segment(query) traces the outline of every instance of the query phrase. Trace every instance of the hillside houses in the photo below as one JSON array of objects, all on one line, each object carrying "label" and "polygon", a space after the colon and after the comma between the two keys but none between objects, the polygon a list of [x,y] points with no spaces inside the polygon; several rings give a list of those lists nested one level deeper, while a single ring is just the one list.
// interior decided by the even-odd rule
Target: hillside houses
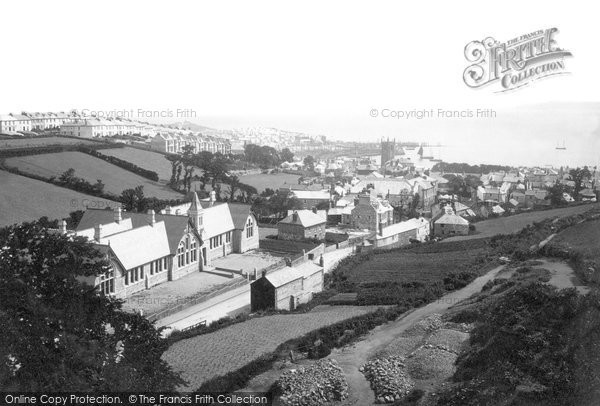
[{"label": "hillside houses", "polygon": [[174,130],[168,130],[164,129],[159,131],[152,139],[149,144],[151,148],[162,152],[179,154],[183,152],[186,146],[191,146],[194,153],[198,153],[202,151],[207,151],[213,153],[231,154],[231,142],[227,139],[211,136],[201,135],[203,134]]}]

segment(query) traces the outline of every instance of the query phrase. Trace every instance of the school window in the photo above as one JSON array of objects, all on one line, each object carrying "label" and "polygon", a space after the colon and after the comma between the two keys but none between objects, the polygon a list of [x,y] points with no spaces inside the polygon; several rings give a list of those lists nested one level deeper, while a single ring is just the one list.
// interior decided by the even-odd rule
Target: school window
[{"label": "school window", "polygon": [[163,260],[163,269],[166,270],[167,268],[167,262],[168,258],[165,257]]},{"label": "school window", "polygon": [[111,269],[105,273],[100,276],[100,291],[105,295],[109,295],[114,293],[115,292],[114,277],[114,271]]},{"label": "school window", "polygon": [[231,241],[231,232],[227,232],[226,235],[226,243],[230,243]]},{"label": "school window", "polygon": [[150,275],[153,275],[154,273],[154,268],[155,262],[151,262],[150,265]]},{"label": "school window", "polygon": [[249,238],[253,236],[254,234],[253,222],[251,218],[249,218],[246,225],[246,238]]},{"label": "school window", "polygon": [[178,250],[178,267],[180,267],[184,265],[185,246],[183,242],[181,243],[180,244]]}]

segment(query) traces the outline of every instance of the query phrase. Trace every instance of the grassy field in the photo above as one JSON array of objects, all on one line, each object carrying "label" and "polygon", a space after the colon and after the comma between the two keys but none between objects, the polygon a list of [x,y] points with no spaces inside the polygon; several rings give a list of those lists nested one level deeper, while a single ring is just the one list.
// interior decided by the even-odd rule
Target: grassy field
[{"label": "grassy field", "polygon": [[85,210],[86,205],[95,208],[114,207],[117,203],[87,195],[39,181],[0,170],[0,226],[4,226],[25,221],[31,221],[46,215],[49,219],[66,218],[70,212],[78,210]]},{"label": "grassy field", "polygon": [[84,139],[79,139],[59,137],[46,137],[42,138],[31,138],[9,139],[0,139],[0,149],[19,148],[42,146],[55,145],[85,144],[96,144],[95,142]]},{"label": "grassy field", "polygon": [[588,204],[563,208],[540,211],[536,211],[505,217],[496,218],[475,223],[476,233],[466,236],[458,236],[449,238],[443,241],[457,241],[491,237],[498,234],[509,234],[517,232],[533,222],[538,222],[548,218],[557,217],[564,217],[585,212],[595,207],[598,207],[598,204]]},{"label": "grassy field", "polygon": [[600,248],[600,220],[594,220],[575,225],[559,233],[551,242],[555,244],[561,244],[584,251],[598,251]]},{"label": "grassy field", "polygon": [[163,354],[163,358],[177,371],[181,371],[183,378],[188,381],[187,389],[196,389],[204,382],[212,377],[219,376],[238,369],[261,356],[272,352],[281,344],[292,339],[300,337],[312,331],[331,324],[360,315],[375,311],[377,307],[331,306],[319,306],[308,313],[282,314],[256,318],[210,333],[183,340],[175,343]]},{"label": "grassy field", "polygon": [[105,185],[104,191],[118,195],[125,189],[133,188],[140,185],[144,185],[144,192],[146,197],[156,197],[162,199],[180,199],[182,195],[172,190],[164,184],[151,181],[142,177],[97,158],[92,157],[83,153],[70,151],[66,152],[9,158],[4,162],[7,167],[16,167],[22,171],[48,177],[55,176],[57,177],[70,168],[75,169],[75,175],[93,183],[100,178]]},{"label": "grassy field", "polygon": [[157,172],[159,176],[160,181],[165,182],[169,182],[171,175],[171,163],[167,160],[165,156],[159,153],[150,151],[142,150],[135,148],[126,147],[122,148],[108,149],[100,151],[102,154],[112,156],[129,162],[145,169]]},{"label": "grassy field", "polygon": [[259,193],[268,188],[276,190],[286,184],[290,185],[297,185],[299,176],[283,173],[278,173],[276,174],[261,174],[245,175],[240,177],[240,181],[244,183],[248,184],[256,188]]}]

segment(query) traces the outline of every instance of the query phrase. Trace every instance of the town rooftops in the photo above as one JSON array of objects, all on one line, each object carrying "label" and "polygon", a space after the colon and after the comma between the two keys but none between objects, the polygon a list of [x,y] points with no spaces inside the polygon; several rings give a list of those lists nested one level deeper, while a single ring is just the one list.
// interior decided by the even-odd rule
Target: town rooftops
[{"label": "town rooftops", "polygon": [[280,221],[280,223],[287,224],[292,224],[299,225],[306,228],[325,223],[326,219],[316,214],[309,210],[298,210],[293,213]]},{"label": "town rooftops", "polygon": [[323,268],[309,261],[307,261],[292,267],[286,267],[267,274],[265,278],[276,288],[287,284],[293,281],[303,278],[308,278],[314,274],[322,271]]}]

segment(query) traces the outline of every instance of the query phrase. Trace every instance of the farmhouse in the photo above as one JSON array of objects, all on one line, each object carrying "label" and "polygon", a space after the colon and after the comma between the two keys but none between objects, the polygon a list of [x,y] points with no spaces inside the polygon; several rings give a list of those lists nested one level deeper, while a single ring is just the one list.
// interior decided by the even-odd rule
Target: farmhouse
[{"label": "farmhouse", "polygon": [[[106,274],[87,280],[100,288],[103,293],[123,297],[164,282],[178,279],[192,272],[198,272],[209,266],[214,258],[222,257],[232,252],[241,253],[258,248],[258,231],[257,224],[247,205],[237,204],[218,204],[213,201],[200,202],[195,192],[186,207],[177,208],[179,214],[171,214],[170,207],[158,215],[151,210],[147,214],[123,212],[119,206],[114,211],[87,209],[73,235],[86,237],[105,254],[111,264]],[[61,225],[61,233],[67,233],[66,225]]]},{"label": "farmhouse", "polygon": [[323,268],[309,261],[291,267],[287,267],[265,274],[250,285],[251,301],[251,311],[254,312],[260,310],[271,308],[279,310],[293,310],[300,304],[306,303],[311,300],[314,294],[323,291]]},{"label": "farmhouse", "polygon": [[278,237],[287,240],[299,240],[311,238],[322,240],[325,238],[326,221],[326,217],[318,215],[315,208],[315,211],[305,210],[299,210],[294,212],[278,223]]},{"label": "farmhouse", "polygon": [[437,236],[464,235],[468,235],[469,231],[469,222],[460,216],[455,214],[445,214],[434,222],[434,235]]}]

